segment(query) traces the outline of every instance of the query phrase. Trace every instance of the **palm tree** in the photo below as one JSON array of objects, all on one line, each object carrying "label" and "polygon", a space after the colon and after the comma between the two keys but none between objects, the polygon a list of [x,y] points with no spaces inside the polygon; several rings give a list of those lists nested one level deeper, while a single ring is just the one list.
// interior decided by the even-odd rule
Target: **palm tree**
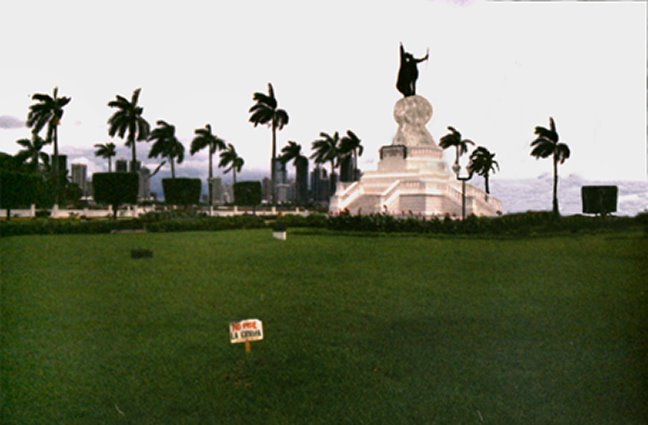
[{"label": "palm tree", "polygon": [[559,209],[557,196],[558,178],[558,164],[564,163],[570,156],[570,148],[564,143],[559,143],[559,136],[557,132],[553,118],[550,116],[550,129],[538,126],[535,129],[535,134],[539,137],[531,142],[532,149],[531,153],[536,159],[541,158],[553,157],[553,199],[552,203],[554,216],[559,217]]},{"label": "palm tree", "polygon": [[108,120],[109,128],[109,134],[112,138],[116,134],[123,139],[127,132],[126,146],[132,148],[131,172],[136,172],[135,168],[137,161],[135,145],[137,141],[148,140],[150,129],[149,123],[143,117],[143,108],[137,105],[141,89],[139,88],[133,91],[130,103],[126,98],[116,94],[116,99],[108,103],[109,107],[117,109]]},{"label": "palm tree", "polygon": [[294,166],[299,158],[305,158],[301,153],[301,145],[293,141],[288,141],[288,144],[282,148],[281,153],[279,159],[284,165],[292,160]]},{"label": "palm tree", "polygon": [[195,131],[195,136],[191,144],[190,154],[193,155],[197,152],[209,146],[208,179],[209,205],[213,205],[212,194],[212,181],[213,175],[212,168],[212,160],[213,154],[220,150],[226,149],[225,141],[212,133],[212,129],[210,124],[206,124],[205,128],[197,129]]},{"label": "palm tree", "polygon": [[286,111],[278,108],[278,104],[274,94],[273,86],[270,82],[268,85],[268,95],[257,92],[253,94],[253,99],[256,103],[251,107],[249,111],[251,115],[249,121],[253,123],[255,127],[259,124],[266,124],[270,126],[272,130],[272,147],[271,170],[272,203],[276,203],[275,171],[276,165],[276,130],[281,130],[289,121],[289,117]]},{"label": "palm tree", "polygon": [[301,145],[293,141],[288,141],[288,144],[281,150],[280,161],[284,164],[292,160],[295,168],[295,176],[297,191],[297,199],[298,203],[303,203],[307,202],[308,194],[308,161],[306,157],[301,154]]},{"label": "palm tree", "polygon": [[340,141],[340,149],[339,147],[341,159],[352,155],[353,159],[352,168],[352,176],[350,177],[351,181],[355,181],[359,178],[357,177],[358,172],[357,167],[358,157],[363,154],[363,146],[361,145],[361,141],[356,134],[349,130],[347,130],[346,136],[342,137]]},{"label": "palm tree", "polygon": [[233,184],[236,185],[236,174],[241,171],[244,161],[237,153],[233,145],[232,144],[228,144],[226,149],[220,153],[220,158],[219,167],[229,167],[223,171],[227,174],[230,170],[233,171]]},{"label": "palm tree", "polygon": [[167,158],[170,164],[172,179],[175,179],[175,163],[179,164],[183,162],[184,158],[184,147],[175,134],[175,127],[162,120],[157,121],[157,127],[152,130],[148,140],[154,142],[149,152],[149,158],[156,158],[160,156]]},{"label": "palm tree", "polygon": [[449,126],[450,133],[442,137],[440,140],[439,146],[444,149],[455,147],[456,150],[455,167],[459,167],[459,159],[462,155],[468,151],[468,145],[474,145],[474,142],[468,139],[462,139],[461,133],[451,126]]},{"label": "palm tree", "polygon": [[97,156],[108,160],[109,168],[108,173],[112,172],[111,167],[111,158],[116,156],[116,147],[114,143],[110,142],[105,144],[96,144],[94,145],[96,149],[94,153],[96,157]]},{"label": "palm tree", "polygon": [[336,161],[339,157],[339,135],[337,131],[332,136],[324,132],[320,132],[320,139],[315,140],[312,144],[313,153],[310,157],[318,164],[322,164],[329,161],[331,166],[330,187],[330,193],[333,194],[335,189],[335,173]]},{"label": "palm tree", "polygon": [[486,149],[485,147],[479,146],[471,153],[468,168],[470,174],[476,173],[484,178],[485,184],[485,190],[487,194],[490,194],[489,187],[489,176],[492,171],[494,173],[499,170],[499,166],[498,162],[494,160],[495,154]]},{"label": "palm tree", "polygon": [[70,102],[71,98],[67,97],[58,97],[58,88],[54,87],[52,97],[46,94],[36,93],[31,98],[37,102],[30,106],[26,124],[32,128],[32,132],[37,134],[47,125],[46,143],[53,143],[53,160],[52,172],[55,182],[55,203],[58,204],[59,196],[59,169],[58,134],[57,129],[64,113],[63,108]]},{"label": "palm tree", "polygon": [[35,171],[41,169],[41,163],[44,165],[49,163],[49,158],[47,154],[41,151],[43,147],[48,143],[36,133],[32,133],[32,139],[23,139],[17,140],[17,143],[24,148],[17,153],[16,156],[17,160],[21,163],[27,162]]}]

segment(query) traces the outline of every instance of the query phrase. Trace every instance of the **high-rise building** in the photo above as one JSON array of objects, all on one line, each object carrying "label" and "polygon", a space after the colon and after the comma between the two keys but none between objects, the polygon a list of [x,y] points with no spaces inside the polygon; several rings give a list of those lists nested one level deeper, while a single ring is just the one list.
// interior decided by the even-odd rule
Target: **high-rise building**
[{"label": "high-rise building", "polygon": [[271,202],[272,198],[271,185],[271,181],[269,178],[265,177],[262,180],[262,200],[267,202]]},{"label": "high-rise building", "polygon": [[279,203],[287,203],[293,200],[291,199],[290,194],[291,196],[290,184],[288,183],[280,183],[276,185],[276,191],[277,195],[276,202]]},{"label": "high-rise building", "polygon": [[327,177],[327,173],[325,169],[318,164],[315,169],[311,172],[311,196],[314,202],[328,202],[329,198],[329,178]]},{"label": "high-rise building", "polygon": [[[67,164],[67,156],[65,155],[58,155],[58,169],[59,175],[63,176],[67,176],[68,171]],[[53,156],[52,159],[53,161]]]},{"label": "high-rise building", "polygon": [[141,163],[140,161],[136,161],[133,163],[132,161],[128,161],[130,172],[138,172],[141,168]]},{"label": "high-rise building", "polygon": [[87,187],[87,165],[85,164],[76,163],[71,165],[71,182],[77,184],[81,190],[82,196],[87,196],[88,192]]},{"label": "high-rise building", "polygon": [[115,161],[115,168],[116,172],[127,172],[128,168],[128,161],[124,159],[119,159]]},{"label": "high-rise building", "polygon": [[225,192],[222,179],[221,177],[213,177],[211,181],[212,201],[213,205],[223,205],[225,202]]},{"label": "high-rise building", "polygon": [[287,183],[287,173],[286,164],[279,160],[280,159],[275,159],[275,183],[276,185],[280,184],[284,184]]},{"label": "high-rise building", "polygon": [[139,178],[138,199],[141,201],[145,201],[149,200],[150,196],[150,176],[151,172],[146,166],[142,166],[144,167],[139,168]]},{"label": "high-rise building", "polygon": [[297,204],[304,204],[308,202],[308,159],[305,157],[301,157],[296,160],[295,193],[294,199]]}]

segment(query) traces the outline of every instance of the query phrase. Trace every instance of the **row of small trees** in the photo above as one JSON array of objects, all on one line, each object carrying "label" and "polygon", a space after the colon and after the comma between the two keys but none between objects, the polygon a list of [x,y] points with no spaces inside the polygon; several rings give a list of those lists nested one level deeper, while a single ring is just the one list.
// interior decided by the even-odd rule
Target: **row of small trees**
[{"label": "row of small trees", "polygon": [[[549,129],[538,125],[534,131],[537,137],[531,143],[531,155],[537,159],[551,157],[553,161],[553,186],[552,209],[554,215],[559,216],[559,210],[557,193],[558,181],[558,165],[563,163],[569,158],[571,153],[569,147],[564,143],[559,142],[559,138],[553,118],[551,116]],[[480,145],[471,152],[468,166],[469,178],[474,172],[484,178],[485,188],[486,193],[490,193],[489,182],[490,172],[494,173],[499,170],[499,163],[494,159],[495,155],[486,148]],[[448,127],[449,133],[441,138],[439,144],[443,149],[456,148],[456,154],[454,166],[455,172],[459,173],[459,160],[462,155],[468,152],[468,145],[476,145],[471,139],[463,139],[461,133],[454,128]]]}]

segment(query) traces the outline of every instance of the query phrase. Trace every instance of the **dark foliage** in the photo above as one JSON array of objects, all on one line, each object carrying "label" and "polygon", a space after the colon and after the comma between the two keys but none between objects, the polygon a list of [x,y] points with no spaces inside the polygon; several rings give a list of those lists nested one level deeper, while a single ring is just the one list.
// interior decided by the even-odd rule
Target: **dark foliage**
[{"label": "dark foliage", "polygon": [[115,218],[118,207],[123,204],[136,204],[139,185],[139,175],[136,173],[94,173],[92,177],[94,197],[97,203],[109,205],[113,206],[114,216]]},{"label": "dark foliage", "polygon": [[198,204],[200,200],[201,187],[201,183],[200,179],[192,178],[180,178],[168,179],[162,179],[165,201],[167,204],[188,206]]},{"label": "dark foliage", "polygon": [[605,215],[617,211],[618,190],[618,186],[584,186],[581,188],[582,206],[583,213],[588,213]]},{"label": "dark foliage", "polygon": [[146,224],[145,229],[150,232],[166,232],[189,231],[213,231],[233,229],[262,228],[266,226],[264,220],[260,217],[252,215],[241,215],[243,216],[225,217],[211,217],[184,219],[182,218],[167,220]]},{"label": "dark foliage", "polygon": [[256,206],[261,203],[262,193],[261,183],[258,181],[244,181],[242,182],[237,182],[234,186],[234,191],[235,205],[242,206]]},{"label": "dark foliage", "polygon": [[38,175],[31,173],[27,173],[8,171],[0,171],[0,208],[8,210],[23,207],[29,207],[32,203],[36,203],[40,179]]}]

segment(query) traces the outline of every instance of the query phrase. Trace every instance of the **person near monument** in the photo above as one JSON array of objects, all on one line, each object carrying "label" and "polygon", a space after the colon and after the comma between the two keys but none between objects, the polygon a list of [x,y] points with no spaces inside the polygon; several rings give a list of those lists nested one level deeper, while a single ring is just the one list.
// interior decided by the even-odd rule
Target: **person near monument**
[{"label": "person near monument", "polygon": [[396,88],[406,97],[416,95],[416,81],[418,77],[418,73],[417,64],[429,59],[429,49],[424,58],[417,59],[410,53],[405,51],[402,42],[400,45],[400,66]]}]

